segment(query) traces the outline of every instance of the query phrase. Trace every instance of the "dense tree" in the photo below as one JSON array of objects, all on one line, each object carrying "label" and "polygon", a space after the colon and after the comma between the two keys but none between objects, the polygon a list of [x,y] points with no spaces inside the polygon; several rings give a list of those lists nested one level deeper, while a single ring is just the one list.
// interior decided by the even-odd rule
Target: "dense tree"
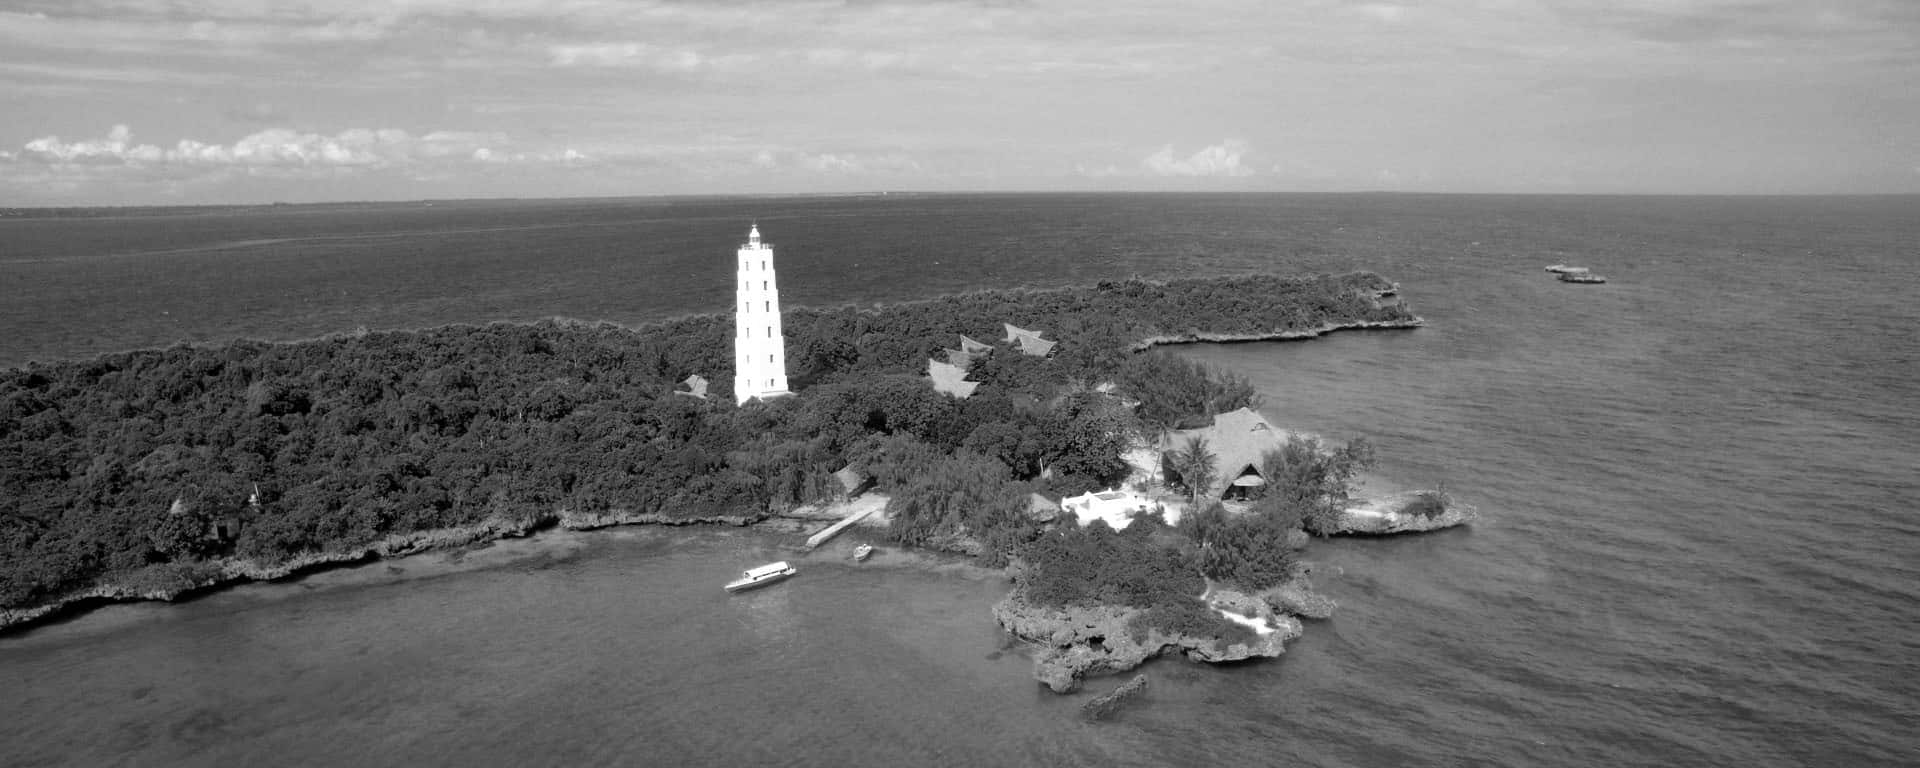
[{"label": "dense tree", "polygon": [[1044,532],[1027,547],[1023,556],[1028,565],[1016,572],[1027,597],[1040,605],[1118,605],[1147,608],[1166,603],[1194,601],[1206,588],[1199,570],[1177,549],[1160,546],[1149,540],[1146,529],[1114,531],[1102,521],[1085,526],[1064,526]]},{"label": "dense tree", "polygon": [[1209,492],[1214,482],[1219,479],[1216,456],[1212,451],[1206,438],[1200,434],[1189,437],[1183,445],[1166,456],[1165,461],[1170,469],[1179,476],[1181,484],[1185,486],[1190,502],[1197,504],[1201,496]]},{"label": "dense tree", "polygon": [[[1106,486],[1126,473],[1119,455],[1143,430],[1124,399],[1074,382],[1112,382],[1164,422],[1251,402],[1245,383],[1157,356],[1129,357],[1128,347],[1145,338],[1300,331],[1329,323],[1411,319],[1403,308],[1371,301],[1388,283],[1374,275],[1295,279],[1257,275],[1156,284],[1130,280],[1089,289],[976,293],[871,309],[794,309],[785,317],[793,369],[812,385],[793,398],[735,408],[730,394],[731,322],[727,316],[687,317],[637,329],[567,321],[355,333],[285,344],[244,341],[213,347],[176,346],[0,371],[0,606],[31,604],[130,570],[189,567],[223,555],[277,561],[300,554],[365,544],[391,534],[498,519],[523,523],[550,519],[559,510],[629,510],[682,518],[759,514],[818,499],[831,492],[830,471],[863,460],[911,499],[902,536],[972,535],[1003,554],[1030,537],[1021,482],[1053,469],[1055,492]],[[922,379],[926,359],[958,344],[958,334],[998,340],[1003,322],[1043,330],[1062,344],[1051,357],[1030,357],[1004,345],[975,361],[970,375],[982,390],[964,402],[936,392]],[[672,393],[680,380],[697,373],[716,383],[705,400]]]},{"label": "dense tree", "polygon": [[1299,528],[1289,525],[1284,518],[1263,514],[1228,515],[1218,501],[1188,513],[1182,518],[1180,528],[1196,546],[1196,566],[1208,577],[1246,590],[1260,590],[1285,581],[1294,574],[1295,557],[1290,534]]},{"label": "dense tree", "polygon": [[1298,517],[1308,532],[1327,536],[1337,529],[1340,517],[1352,490],[1351,483],[1360,472],[1374,465],[1375,458],[1371,443],[1360,437],[1337,449],[1326,447],[1314,436],[1291,435],[1285,444],[1263,456],[1261,473],[1267,482],[1262,490],[1262,504],[1274,514]]},{"label": "dense tree", "polygon": [[1122,456],[1137,442],[1141,427],[1122,399],[1101,391],[1079,390],[1066,395],[1052,407],[1043,423],[1046,439],[1044,461],[1056,474],[1055,489],[1070,494],[1110,487],[1124,479],[1131,470]]},{"label": "dense tree", "polygon": [[1257,407],[1259,399],[1249,380],[1233,372],[1215,371],[1202,363],[1162,352],[1149,352],[1128,358],[1119,366],[1116,379],[1121,389],[1138,402],[1136,413],[1143,423],[1164,431],[1204,426],[1211,415],[1246,407]]}]

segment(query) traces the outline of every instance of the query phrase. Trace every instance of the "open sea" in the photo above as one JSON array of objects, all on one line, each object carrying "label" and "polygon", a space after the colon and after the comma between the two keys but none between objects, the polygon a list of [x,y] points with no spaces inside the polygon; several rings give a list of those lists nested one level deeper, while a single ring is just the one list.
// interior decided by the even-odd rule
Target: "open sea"
[{"label": "open sea", "polygon": [[[897,301],[972,289],[1085,284],[1104,279],[1370,269],[1391,278],[1428,325],[1415,331],[1344,332],[1306,342],[1182,346],[1179,353],[1248,375],[1275,423],[1341,440],[1366,434],[1380,450],[1374,490],[1444,486],[1484,515],[1470,527],[1416,536],[1314,542],[1319,587],[1341,606],[1278,659],[1214,667],[1167,659],[1148,664],[1149,692],[1106,723],[1081,722],[1078,705],[1124,678],[1094,679],[1083,694],[1057,697],[1032,680],[1024,651],[1005,645],[987,609],[1007,588],[999,573],[891,547],[862,565],[846,559],[851,539],[801,554],[797,536],[755,530],[636,528],[545,535],[477,550],[429,554],[222,591],[182,604],[117,605],[0,638],[0,766],[226,765],[1373,766],[1920,766],[1920,301],[1920,199],[1523,196],[1144,195],[926,195],[467,202],[271,207],[69,219],[0,218],[0,366],[158,345],[559,316],[630,323],[729,308],[733,251],[754,220],[778,250],[785,301],[811,305]],[[743,566],[791,559],[802,573],[778,587],[728,597],[719,587]],[[1543,265],[1584,264],[1612,281],[1595,287],[1557,283]]]}]

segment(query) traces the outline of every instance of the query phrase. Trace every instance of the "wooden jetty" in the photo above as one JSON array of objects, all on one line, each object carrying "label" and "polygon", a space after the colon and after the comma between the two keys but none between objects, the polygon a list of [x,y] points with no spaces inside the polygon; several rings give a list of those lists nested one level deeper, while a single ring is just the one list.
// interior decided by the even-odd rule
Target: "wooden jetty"
[{"label": "wooden jetty", "polygon": [[846,517],[815,534],[806,540],[806,549],[812,549],[829,540],[840,533],[846,528],[868,516],[874,511],[875,507],[868,506],[854,511]]}]

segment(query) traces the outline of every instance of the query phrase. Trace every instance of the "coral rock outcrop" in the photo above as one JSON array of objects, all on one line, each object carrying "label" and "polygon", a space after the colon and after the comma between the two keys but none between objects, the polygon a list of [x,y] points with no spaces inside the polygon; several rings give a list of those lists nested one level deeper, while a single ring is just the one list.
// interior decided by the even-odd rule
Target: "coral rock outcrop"
[{"label": "coral rock outcrop", "polygon": [[1017,590],[996,604],[992,611],[1001,625],[1012,635],[1039,647],[1034,656],[1034,678],[1060,694],[1075,691],[1087,675],[1126,671],[1162,654],[1178,651],[1193,661],[1220,662],[1279,656],[1284,650],[1284,643],[1303,633],[1299,620],[1263,609],[1259,615],[1275,630],[1244,642],[1227,642],[1220,637],[1191,635],[1144,627],[1138,638],[1133,633],[1142,610],[1123,606],[1080,606],[1054,607],[1031,604]]},{"label": "coral rock outcrop", "polygon": [[1478,510],[1472,506],[1455,502],[1443,493],[1431,491],[1413,491],[1359,501],[1344,510],[1334,533],[1364,535],[1384,535],[1430,531],[1461,525],[1478,518]]}]

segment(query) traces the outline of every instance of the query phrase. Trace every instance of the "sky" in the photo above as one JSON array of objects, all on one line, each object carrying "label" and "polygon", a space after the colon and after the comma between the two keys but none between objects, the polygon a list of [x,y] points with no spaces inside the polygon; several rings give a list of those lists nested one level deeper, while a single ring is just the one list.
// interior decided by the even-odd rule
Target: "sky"
[{"label": "sky", "polygon": [[1010,190],[1327,191],[1721,194],[1920,193],[1920,0],[1176,0],[0,0],[0,206],[199,204],[443,198]]}]

